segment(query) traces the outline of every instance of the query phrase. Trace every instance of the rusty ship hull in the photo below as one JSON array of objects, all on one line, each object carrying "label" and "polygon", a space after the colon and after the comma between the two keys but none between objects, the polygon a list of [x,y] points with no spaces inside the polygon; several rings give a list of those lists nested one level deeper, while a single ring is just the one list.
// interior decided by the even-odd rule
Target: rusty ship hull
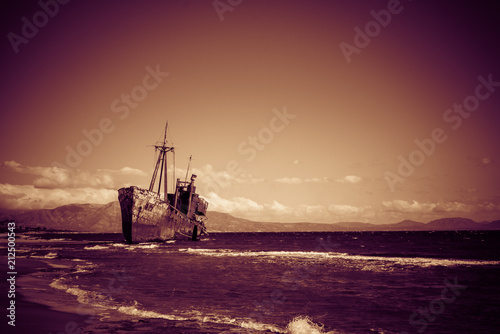
[{"label": "rusty ship hull", "polygon": [[201,215],[195,215],[195,219],[190,219],[185,214],[166,202],[158,193],[132,186],[127,188],[122,188],[118,190],[122,219],[122,229],[125,240],[129,243],[136,243],[153,241],[178,240],[198,240],[207,235],[206,229],[204,225],[205,217]]},{"label": "rusty ship hull", "polygon": [[[177,178],[173,193],[168,193],[168,172],[167,153],[173,154],[175,162],[175,148],[167,145],[167,123],[165,130],[163,142],[155,146],[155,151],[159,153],[149,188],[148,190],[134,186],[118,189],[118,197],[121,209],[122,223],[122,230],[124,238],[128,243],[135,243],[155,241],[163,241],[175,239],[198,240],[202,237],[208,235],[205,225],[207,219],[206,214],[208,203],[196,193],[196,187],[194,183],[197,176],[192,173],[190,181],[187,180],[189,169],[189,164],[184,182]],[[158,183],[158,191],[154,191],[158,171],[160,173]],[[159,192],[163,183],[163,195]],[[174,162],[173,175],[175,180],[175,164]]]}]

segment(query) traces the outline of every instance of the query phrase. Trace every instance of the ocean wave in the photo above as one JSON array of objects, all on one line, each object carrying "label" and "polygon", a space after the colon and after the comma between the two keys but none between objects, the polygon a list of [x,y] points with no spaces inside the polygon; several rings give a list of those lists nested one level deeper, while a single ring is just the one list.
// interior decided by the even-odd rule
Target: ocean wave
[{"label": "ocean wave", "polygon": [[21,235],[20,238],[25,241],[30,240],[30,241],[37,240],[41,240],[43,241],[39,236],[30,234],[23,234],[25,235]]},{"label": "ocean wave", "polygon": [[[87,261],[83,261],[86,263],[81,265],[76,265],[75,270],[71,273],[73,274],[90,273],[94,271],[97,266],[91,262]],[[77,260],[79,259],[74,259]]]},{"label": "ocean wave", "polygon": [[[248,318],[233,317],[228,315],[223,315],[210,312],[208,313],[202,311],[190,309],[189,311],[176,310],[174,314],[165,313],[154,309],[145,309],[137,300],[121,301],[117,300],[112,296],[101,291],[88,290],[77,284],[71,284],[64,276],[54,279],[48,286],[76,297],[77,302],[84,305],[88,305],[87,309],[93,314],[99,313],[103,316],[110,316],[108,311],[112,310],[126,316],[130,316],[140,318],[147,318],[162,319],[174,321],[193,321],[197,322],[202,326],[209,323],[233,326],[252,331],[297,334],[305,333],[310,334],[339,334],[342,332],[334,331],[326,331],[322,324],[314,323],[312,320],[305,316],[296,317],[284,328],[274,324],[261,322]],[[82,260],[75,259],[77,263]]]},{"label": "ocean wave", "polygon": [[49,252],[48,254],[42,255],[31,255],[30,258],[43,259],[54,259],[58,257],[58,253],[54,252]]},{"label": "ocean wave", "polygon": [[421,257],[388,257],[378,256],[360,255],[340,254],[333,257],[351,260],[367,261],[391,262],[396,264],[405,266],[410,265],[422,267],[426,267],[443,266],[447,267],[456,266],[477,266],[500,265],[500,261],[482,260],[474,260],[452,259],[425,258]]},{"label": "ocean wave", "polygon": [[317,324],[312,321],[309,317],[305,316],[298,316],[291,321],[287,326],[286,333],[293,334],[301,334],[305,333],[310,334],[340,334],[343,332],[335,331],[330,331],[328,332],[324,330],[324,326],[321,324]]},{"label": "ocean wave", "polygon": [[94,246],[88,246],[84,247],[84,250],[98,250],[109,249],[109,247],[107,246],[96,245]]},{"label": "ocean wave", "polygon": [[274,325],[270,324],[266,324],[255,322],[251,320],[247,320],[249,321],[241,321],[238,325],[242,328],[261,331],[269,331],[277,333],[284,333],[286,332],[282,329]]},{"label": "ocean wave", "polygon": [[151,249],[155,249],[159,247],[160,245],[156,243],[134,244],[135,245],[119,243],[115,243],[110,245],[111,246],[116,248],[120,248],[125,249],[131,251],[139,249],[144,250]]},{"label": "ocean wave", "polygon": [[189,320],[193,320],[198,322],[202,324],[207,323],[229,325],[242,328],[260,331],[269,331],[279,333],[285,333],[284,330],[275,325],[262,323],[246,318],[233,318],[229,316],[217,314],[212,313],[208,314],[198,311],[192,310],[185,315]]},{"label": "ocean wave", "polygon": [[188,248],[178,250],[199,255],[221,257],[227,256],[230,257],[256,257],[276,259],[276,258],[289,259],[310,259],[328,261],[335,259],[347,260],[372,264],[381,263],[385,264],[390,263],[406,266],[433,267],[434,266],[477,266],[500,265],[500,261],[484,260],[448,259],[429,258],[421,257],[390,257],[370,255],[355,255],[346,253],[330,252],[323,252],[285,251],[239,251],[228,249],[198,249]]},{"label": "ocean wave", "polygon": [[77,301],[81,304],[88,305],[96,309],[118,309],[118,306],[112,297],[98,291],[88,290],[84,289],[77,285],[70,285],[63,283],[64,278],[58,278],[51,282],[49,286],[55,289],[61,290],[67,293],[76,297]]},{"label": "ocean wave", "polygon": [[157,244],[141,244],[139,245],[135,245],[129,247],[132,249],[154,249],[159,247],[159,245]]},{"label": "ocean wave", "polygon": [[[143,309],[137,301],[134,301],[134,305],[130,306],[120,306],[116,309],[121,313],[128,315],[146,318],[153,318],[180,321],[196,321],[202,326],[207,323],[227,325],[248,329],[260,331],[268,331],[278,333],[285,333],[284,329],[272,324],[259,323],[248,319],[238,319],[227,316],[215,314],[205,314],[199,311],[193,310],[186,312],[179,311],[179,315],[165,314],[154,311]],[[300,332],[291,332],[291,334],[297,334]]]},{"label": "ocean wave", "polygon": [[[140,303],[134,300],[130,305],[124,305],[116,301],[111,297],[96,291],[86,290],[77,285],[70,285],[63,283],[66,280],[62,277],[51,282],[49,286],[55,289],[61,290],[76,297],[79,303],[88,305],[97,309],[102,309],[115,310],[122,314],[142,318],[150,318],[163,319],[175,321],[195,321],[201,323],[210,323],[231,325],[247,329],[262,331],[269,331],[279,333],[285,333],[284,330],[272,324],[266,324],[247,319],[237,319],[222,315],[212,314],[204,314],[201,312],[192,310],[185,312],[180,311],[178,315],[161,313],[151,310],[144,309]],[[290,332],[292,334],[301,332]]]},{"label": "ocean wave", "polygon": [[115,243],[111,244],[99,245],[91,246],[87,246],[83,248],[86,250],[107,250],[119,248],[131,251],[139,249],[141,250],[154,249],[158,248],[160,246],[157,244],[138,244],[134,245],[119,243]]},{"label": "ocean wave", "polygon": [[124,314],[141,317],[146,318],[156,318],[170,320],[174,320],[179,321],[188,320],[188,319],[180,316],[172,315],[167,315],[152,311],[141,309],[138,305],[137,301],[134,301],[134,306],[120,306],[116,308],[119,312]]},{"label": "ocean wave", "polygon": [[131,246],[133,245],[122,243],[114,243],[110,245],[110,246],[118,248],[126,248]]}]

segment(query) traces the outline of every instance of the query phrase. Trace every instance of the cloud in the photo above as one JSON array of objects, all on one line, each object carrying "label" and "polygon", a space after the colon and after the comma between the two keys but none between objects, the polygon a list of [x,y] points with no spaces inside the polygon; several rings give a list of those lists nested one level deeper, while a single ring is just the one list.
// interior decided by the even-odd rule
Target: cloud
[{"label": "cloud", "polygon": [[362,209],[362,208],[357,207],[350,205],[345,205],[333,204],[329,206],[328,207],[328,211],[338,215],[350,215],[359,213]]},{"label": "cloud", "polygon": [[230,200],[221,198],[220,196],[213,192],[210,192],[206,197],[206,198],[210,205],[211,210],[223,212],[228,213],[250,213],[261,212],[264,207],[252,200],[246,198],[240,197],[236,197]]},{"label": "cloud", "polygon": [[321,177],[323,178],[313,178],[305,179],[304,181],[308,183],[328,183],[329,181],[329,179],[325,177]]},{"label": "cloud", "polygon": [[242,177],[235,178],[235,180],[237,183],[244,184],[252,184],[261,183],[265,181],[265,179],[263,178],[255,178],[251,176],[253,175],[242,175]]},{"label": "cloud", "polygon": [[280,178],[273,180],[278,183],[289,184],[301,184],[304,182],[301,178],[295,177],[282,177],[284,178]]},{"label": "cloud", "polygon": [[335,181],[339,183],[343,183],[356,184],[361,182],[362,180],[362,178],[358,176],[352,175],[347,175],[349,176],[344,176],[346,177],[336,179]]},{"label": "cloud", "polygon": [[294,206],[288,206],[274,200],[270,203],[258,203],[248,198],[236,197],[229,199],[224,199],[212,191],[206,198],[210,205],[210,210],[218,211],[228,213],[243,218],[261,221],[290,222],[288,221],[316,222],[331,223],[341,221],[357,219],[361,217],[366,217],[370,207],[358,207],[350,205],[345,205],[333,204],[328,206],[322,205],[310,205],[302,204]]},{"label": "cloud", "polygon": [[78,203],[106,204],[117,199],[117,191],[108,189],[82,188],[53,189],[45,188],[39,188],[32,185],[22,185],[0,184],[0,206],[4,208],[29,210],[32,209],[49,209],[64,205]]},{"label": "cloud", "polygon": [[117,199],[117,189],[126,184],[119,182],[120,178],[129,180],[131,176],[144,176],[148,174],[140,170],[128,167],[124,167],[118,170],[102,169],[94,171],[75,169],[68,169],[61,167],[26,166],[14,161],[5,161],[1,166],[12,172],[32,176],[31,184],[17,185],[6,183],[0,185],[0,206],[9,209],[33,209],[54,208],[58,206],[74,203],[82,203],[105,204]]},{"label": "cloud", "polygon": [[[200,189],[206,194],[213,192],[217,193],[221,190],[232,186],[235,184],[254,184],[266,182],[265,178],[254,177],[253,175],[244,173],[241,169],[236,172],[232,173],[226,170],[222,171],[216,171],[212,165],[208,164],[200,168],[193,168],[191,173],[198,174]],[[277,183],[288,184],[317,183],[325,183],[329,182],[329,179],[325,177],[306,178],[292,177],[281,177],[273,180]],[[186,170],[176,168],[176,173],[180,173],[180,175],[185,175]]]},{"label": "cloud", "polygon": [[96,171],[101,172],[105,172],[113,174],[122,175],[131,175],[144,176],[148,176],[149,174],[141,170],[133,168],[128,167],[124,167],[118,170],[103,169],[99,169]]},{"label": "cloud", "polygon": [[428,203],[420,203],[414,200],[410,202],[403,200],[394,200],[390,201],[383,201],[382,204],[383,208],[388,211],[405,212],[405,213],[412,212],[427,212],[432,211],[435,205]]},{"label": "cloud", "polygon": [[[218,192],[222,189],[228,188],[236,184],[255,184],[265,182],[265,178],[257,178],[249,174],[244,173],[242,169],[236,170],[233,174],[226,170],[222,171],[216,171],[211,164],[207,164],[200,168],[192,168],[191,173],[198,175],[200,193],[207,195],[211,192]],[[176,168],[176,173],[179,173],[184,176],[186,174],[186,170]]]},{"label": "cloud", "polygon": [[322,205],[300,205],[299,207],[294,209],[294,215],[298,218],[304,220],[316,221],[329,222],[332,218],[326,207]]},{"label": "cloud", "polygon": [[329,182],[328,178],[325,177],[321,178],[306,178],[304,179],[296,177],[284,177],[282,178],[278,178],[274,180],[274,182],[286,184],[292,184],[313,183],[325,183]]},{"label": "cloud", "polygon": [[287,214],[290,212],[290,208],[274,200],[272,204],[267,206],[267,208],[271,210],[273,213],[278,214]]},{"label": "cloud", "polygon": [[478,210],[478,205],[462,203],[463,202],[451,201],[447,202],[443,201],[433,203],[431,202],[424,202],[422,203],[415,200],[411,201],[411,202],[403,200],[394,200],[390,201],[382,201],[382,207],[387,211],[399,212],[404,213],[445,213],[449,214],[470,213],[474,212]]},{"label": "cloud", "polygon": [[58,167],[35,167],[23,165],[14,161],[5,161],[2,166],[11,171],[22,174],[30,175],[34,176],[33,185],[38,188],[84,188],[88,187],[93,188],[97,188],[114,189],[118,187],[115,177],[120,176],[129,175],[144,176],[148,174],[140,170],[128,167],[124,167],[118,170],[100,169],[96,171],[92,171],[75,169],[69,169]]},{"label": "cloud", "polygon": [[260,221],[291,222],[293,221],[331,223],[350,221],[357,221],[371,223],[390,223],[410,219],[427,222],[434,219],[458,216],[473,218],[477,221],[495,219],[500,213],[500,202],[488,201],[472,203],[465,203],[456,201],[420,202],[415,200],[409,201],[399,199],[382,202],[380,206],[359,206],[348,204],[313,205],[307,204],[302,204],[291,206],[286,205],[275,200],[269,203],[259,203],[247,198],[237,197],[230,199],[224,199],[212,192],[207,199],[211,205],[210,210],[226,212],[238,217]]}]

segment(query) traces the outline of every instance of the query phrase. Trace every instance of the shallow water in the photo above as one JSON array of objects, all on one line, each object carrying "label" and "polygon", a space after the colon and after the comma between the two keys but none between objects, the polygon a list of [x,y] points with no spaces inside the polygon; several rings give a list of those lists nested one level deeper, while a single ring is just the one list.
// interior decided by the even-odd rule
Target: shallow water
[{"label": "shallow water", "polygon": [[[75,234],[56,233],[32,234],[26,239],[19,241],[18,256],[42,259],[51,265],[51,269],[29,275],[19,279],[26,294],[36,301],[67,311],[89,315],[89,321],[83,332],[90,333],[126,332],[219,333],[401,333],[495,333],[500,323],[500,233],[496,231],[483,232],[347,232],[313,233],[215,233],[200,242],[179,241],[133,245],[124,244],[119,234]],[[61,332],[65,332],[65,324],[61,324]]]}]

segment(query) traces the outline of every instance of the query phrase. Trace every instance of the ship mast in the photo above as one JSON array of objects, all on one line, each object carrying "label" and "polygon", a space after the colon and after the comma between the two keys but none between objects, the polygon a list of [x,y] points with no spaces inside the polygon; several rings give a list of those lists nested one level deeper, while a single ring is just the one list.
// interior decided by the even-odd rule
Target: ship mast
[{"label": "ship mast", "polygon": [[192,154],[189,158],[188,166],[186,171],[185,182],[187,182],[187,179],[189,171],[192,158]]},{"label": "ship mast", "polygon": [[158,171],[160,169],[160,176],[158,186],[158,194],[160,194],[161,185],[162,177],[163,175],[164,183],[164,196],[165,201],[168,201],[168,177],[167,170],[168,172],[167,153],[171,152],[175,155],[174,147],[167,146],[167,139],[168,121],[165,127],[164,139],[162,145],[155,145],[155,150],[158,150],[160,152],[158,158],[150,185],[149,190],[153,191],[154,186]]},{"label": "ship mast", "polygon": [[[162,144],[162,149],[164,157],[164,191],[165,201],[168,201],[168,195],[167,197],[168,191],[168,178],[167,169],[168,171],[167,156],[166,143],[167,143],[166,139],[168,126],[168,121],[167,121],[165,129],[163,145]],[[160,178],[160,182],[161,184],[161,180]]]}]

